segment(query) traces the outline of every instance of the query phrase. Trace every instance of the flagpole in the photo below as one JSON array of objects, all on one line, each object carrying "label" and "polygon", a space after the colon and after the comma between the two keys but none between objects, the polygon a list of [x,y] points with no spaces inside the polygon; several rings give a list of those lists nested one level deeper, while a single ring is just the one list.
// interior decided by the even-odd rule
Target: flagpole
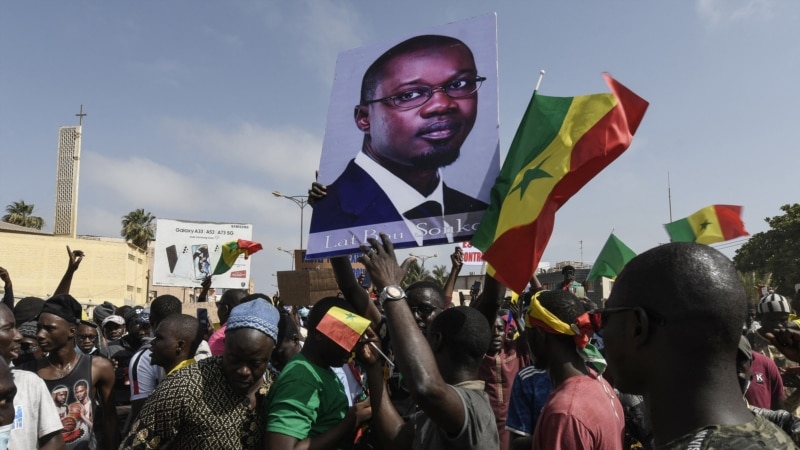
[{"label": "flagpole", "polygon": [[672,216],[671,201],[671,194],[670,175],[668,171],[668,194],[669,214],[669,221],[672,222],[673,220]]},{"label": "flagpole", "polygon": [[370,341],[368,343],[372,349],[376,351],[380,356],[382,356],[387,363],[391,368],[395,368],[395,364],[390,360],[390,358],[381,351],[374,342]]},{"label": "flagpole", "polygon": [[543,68],[539,73],[539,77],[535,87],[534,92],[538,92],[539,88],[545,74],[545,70]]}]

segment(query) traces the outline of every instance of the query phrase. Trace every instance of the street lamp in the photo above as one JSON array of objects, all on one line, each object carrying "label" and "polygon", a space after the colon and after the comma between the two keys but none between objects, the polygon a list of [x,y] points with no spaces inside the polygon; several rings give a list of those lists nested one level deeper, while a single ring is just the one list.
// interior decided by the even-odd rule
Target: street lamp
[{"label": "street lamp", "polygon": [[304,208],[308,203],[308,196],[298,195],[291,196],[285,195],[278,191],[273,191],[272,194],[276,197],[281,197],[293,201],[296,205],[300,207],[300,250],[303,250],[303,212]]},{"label": "street lamp", "polygon": [[409,256],[411,256],[421,260],[422,261],[421,268],[423,270],[424,270],[424,266],[427,259],[434,258],[438,256],[438,254],[428,255],[416,255],[412,253],[409,253]]},{"label": "street lamp", "polygon": [[292,270],[294,270],[294,257],[293,252],[290,251],[282,248],[283,247],[277,247],[277,250],[283,252],[287,253],[290,257],[292,261]]}]

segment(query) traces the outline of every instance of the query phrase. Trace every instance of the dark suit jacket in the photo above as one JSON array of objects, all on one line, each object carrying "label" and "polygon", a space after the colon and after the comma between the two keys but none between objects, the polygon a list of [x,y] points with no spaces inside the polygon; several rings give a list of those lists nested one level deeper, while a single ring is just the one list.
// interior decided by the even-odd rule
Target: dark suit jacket
[{"label": "dark suit jacket", "polygon": [[[327,186],[327,196],[321,201],[315,203],[310,228],[311,233],[391,222],[404,220],[402,215],[395,209],[388,196],[369,174],[351,160],[342,174],[331,184]],[[489,207],[486,203],[443,185],[444,215],[480,211]]]}]

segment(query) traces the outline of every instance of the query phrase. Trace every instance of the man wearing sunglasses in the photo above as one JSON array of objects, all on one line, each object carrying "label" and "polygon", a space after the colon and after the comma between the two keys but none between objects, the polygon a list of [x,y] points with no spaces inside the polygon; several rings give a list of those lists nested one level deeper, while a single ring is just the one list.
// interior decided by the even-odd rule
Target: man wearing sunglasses
[{"label": "man wearing sunglasses", "polygon": [[81,321],[77,329],[77,333],[75,336],[75,343],[76,349],[81,351],[85,354],[90,355],[99,354],[98,342],[99,336],[97,325],[93,322],[82,320]]},{"label": "man wearing sunglasses", "polygon": [[446,219],[452,228],[455,224],[451,217],[468,218],[464,213],[483,211],[488,207],[485,203],[446,186],[443,181],[440,169],[458,160],[461,147],[475,124],[478,104],[478,90],[485,78],[478,75],[472,51],[462,41],[448,36],[425,35],[411,38],[397,45],[380,56],[367,70],[362,81],[360,102],[354,109],[355,124],[364,135],[362,149],[335,181],[327,187],[315,183],[309,193],[315,209],[311,224],[311,233],[375,224],[397,222],[406,224],[419,243],[431,236],[441,243],[453,240],[453,232],[444,232],[446,216],[458,214]]},{"label": "man wearing sunglasses", "polygon": [[761,448],[796,448],[789,437],[775,425],[748,411],[737,376],[736,357],[743,325],[746,321],[748,298],[742,282],[730,259],[710,246],[691,243],[670,243],[654,248],[632,259],[618,276],[601,316],[608,367],[617,389],[626,393],[642,395],[652,424],[655,443],[659,449],[716,448],[752,449]]}]

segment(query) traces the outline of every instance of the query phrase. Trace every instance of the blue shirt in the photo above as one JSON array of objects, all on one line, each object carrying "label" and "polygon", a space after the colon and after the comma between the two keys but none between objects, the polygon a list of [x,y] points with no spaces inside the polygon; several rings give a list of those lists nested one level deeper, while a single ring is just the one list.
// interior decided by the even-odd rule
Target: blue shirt
[{"label": "blue shirt", "polygon": [[538,369],[531,365],[520,370],[517,374],[513,383],[505,428],[514,433],[526,436],[532,436],[541,411],[547,401],[552,388],[549,376],[545,370]]}]

